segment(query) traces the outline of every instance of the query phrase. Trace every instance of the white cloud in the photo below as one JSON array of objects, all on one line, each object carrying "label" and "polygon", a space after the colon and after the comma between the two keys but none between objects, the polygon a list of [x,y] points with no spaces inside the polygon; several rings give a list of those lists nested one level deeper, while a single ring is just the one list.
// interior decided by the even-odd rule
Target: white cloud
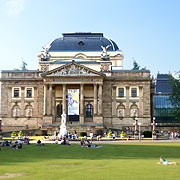
[{"label": "white cloud", "polygon": [[7,12],[9,16],[18,16],[24,9],[24,4],[25,0],[6,0],[5,3],[5,7],[6,5]]}]

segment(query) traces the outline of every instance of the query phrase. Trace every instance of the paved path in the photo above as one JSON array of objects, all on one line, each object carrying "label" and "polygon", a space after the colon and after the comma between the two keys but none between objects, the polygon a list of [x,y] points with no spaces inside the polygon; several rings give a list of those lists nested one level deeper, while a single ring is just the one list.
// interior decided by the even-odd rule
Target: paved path
[{"label": "paved path", "polygon": [[[125,140],[114,140],[116,141],[110,140],[94,141],[93,142],[93,143],[98,144],[114,143],[120,144],[123,143],[155,143],[166,142],[173,143],[171,142],[176,142],[180,143],[180,139],[176,140],[140,140],[142,141],[136,140],[127,140],[129,141]],[[54,141],[50,141],[41,139],[41,142],[44,143],[49,143],[53,144],[56,142]],[[71,144],[80,144],[80,141],[70,141]],[[31,140],[30,143],[35,143],[38,141],[36,140]]]}]

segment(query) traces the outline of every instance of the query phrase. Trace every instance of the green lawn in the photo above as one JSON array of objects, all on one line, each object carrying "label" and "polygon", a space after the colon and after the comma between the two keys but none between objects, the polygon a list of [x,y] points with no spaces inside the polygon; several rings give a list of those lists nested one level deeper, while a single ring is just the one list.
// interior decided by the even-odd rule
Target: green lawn
[{"label": "green lawn", "polygon": [[[107,180],[146,180],[179,180],[180,178],[180,143],[130,143],[122,144],[103,144],[103,148],[86,148],[76,144],[70,146],[66,146],[53,144],[47,144],[44,146],[28,145],[24,145],[23,149],[13,150],[8,147],[2,147],[0,153],[0,179],[7,173],[22,176],[17,176],[9,178],[5,178],[3,179],[31,180],[58,180],[56,179],[65,180]],[[166,158],[167,160],[176,161],[179,165],[175,166],[171,165],[166,166],[156,164],[159,160],[160,155]]]}]

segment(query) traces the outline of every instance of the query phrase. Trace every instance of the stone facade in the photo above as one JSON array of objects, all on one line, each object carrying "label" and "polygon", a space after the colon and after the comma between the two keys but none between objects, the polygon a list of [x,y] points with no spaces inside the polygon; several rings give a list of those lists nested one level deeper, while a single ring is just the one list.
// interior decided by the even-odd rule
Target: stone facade
[{"label": "stone facade", "polygon": [[[151,83],[150,72],[147,70],[138,71],[128,70],[122,70],[123,57],[121,51],[117,50],[108,52],[108,59],[102,58],[102,52],[55,52],[48,50],[48,59],[44,59],[45,55],[40,54],[39,59],[39,66],[40,70],[12,71],[2,71],[1,76],[1,114],[3,125],[3,130],[30,129],[41,128],[41,130],[50,133],[58,129],[61,121],[61,114],[64,110],[68,115],[68,89],[79,89],[79,119],[75,121],[71,119],[67,115],[67,128],[69,132],[75,131],[80,132],[84,131],[88,132],[92,131],[95,133],[99,130],[103,130],[106,128],[121,130],[128,127],[133,127],[134,117],[138,117],[139,121],[145,129],[150,128],[151,118],[151,106],[150,102],[151,88]],[[74,59],[78,57],[79,59]]]}]

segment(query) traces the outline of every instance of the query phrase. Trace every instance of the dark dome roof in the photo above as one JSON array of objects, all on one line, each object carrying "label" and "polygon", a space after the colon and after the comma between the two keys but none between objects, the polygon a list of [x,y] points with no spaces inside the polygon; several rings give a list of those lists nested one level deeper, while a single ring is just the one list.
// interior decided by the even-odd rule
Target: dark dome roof
[{"label": "dark dome roof", "polygon": [[101,46],[105,47],[109,45],[112,45],[106,50],[109,51],[114,51],[119,50],[119,49],[115,42],[104,37],[103,38],[103,33],[64,33],[62,38],[55,39],[50,45],[50,47],[49,51],[102,51],[102,50]]}]

